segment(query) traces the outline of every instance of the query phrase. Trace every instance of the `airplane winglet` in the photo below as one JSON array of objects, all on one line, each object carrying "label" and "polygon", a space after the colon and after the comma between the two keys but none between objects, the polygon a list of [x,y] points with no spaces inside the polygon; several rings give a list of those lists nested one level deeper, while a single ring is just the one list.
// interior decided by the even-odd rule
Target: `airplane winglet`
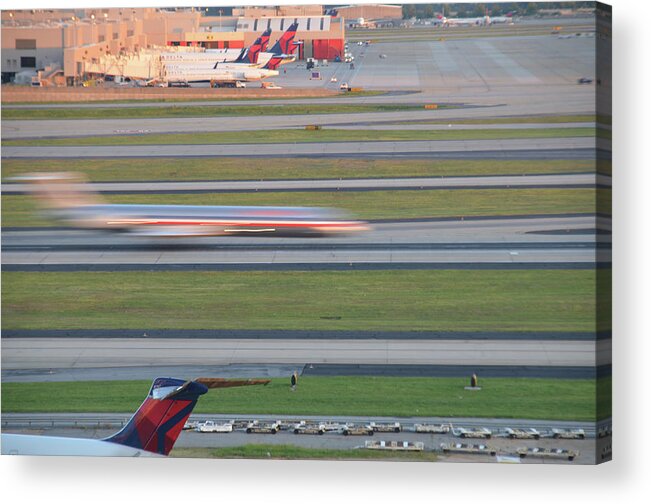
[{"label": "airplane winglet", "polygon": [[245,386],[258,385],[263,385],[265,386],[272,381],[269,379],[256,379],[238,380],[234,379],[212,378],[201,377],[194,380],[192,380],[205,386],[209,389],[218,388],[224,388]]}]

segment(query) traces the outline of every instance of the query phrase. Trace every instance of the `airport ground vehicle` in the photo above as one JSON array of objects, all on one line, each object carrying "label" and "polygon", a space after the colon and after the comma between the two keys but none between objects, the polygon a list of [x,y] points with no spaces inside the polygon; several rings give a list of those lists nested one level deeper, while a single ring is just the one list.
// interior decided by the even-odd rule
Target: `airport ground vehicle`
[{"label": "airport ground vehicle", "polygon": [[200,422],[196,421],[189,421],[189,420],[184,424],[183,429],[184,430],[192,430],[196,429]]},{"label": "airport ground vehicle", "polygon": [[194,430],[198,432],[211,433],[229,433],[233,431],[233,422],[221,423],[216,423],[211,420],[207,420],[206,422],[200,423],[196,426]]},{"label": "airport ground vehicle", "polygon": [[585,439],[585,431],[582,429],[558,429],[554,428],[552,431],[552,437],[556,439]]},{"label": "airport ground vehicle", "polygon": [[492,433],[489,429],[485,428],[468,428],[468,429],[461,427],[456,428],[452,427],[451,430],[454,435],[461,438],[491,438]]},{"label": "airport ground vehicle", "polygon": [[540,432],[535,429],[531,428],[524,429],[510,428],[506,427],[504,432],[509,438],[514,439],[535,439],[537,440],[541,438]]},{"label": "airport ground vehicle", "polygon": [[386,424],[377,424],[374,422],[370,422],[369,427],[371,427],[374,432],[395,432],[397,433],[402,431],[402,428],[399,422],[390,423]]},{"label": "airport ground vehicle", "polygon": [[233,81],[211,81],[209,85],[213,88],[246,88],[246,83],[238,80]]},{"label": "airport ground vehicle", "polygon": [[453,443],[442,443],[440,446],[443,453],[459,453],[482,454],[487,454],[492,456],[496,456],[497,450],[493,447],[488,446],[481,444],[475,444]]},{"label": "airport ground vehicle", "polygon": [[277,421],[272,423],[261,423],[256,420],[247,425],[246,429],[246,433],[265,433],[276,434],[280,429],[281,422]]},{"label": "airport ground vehicle", "polygon": [[343,425],[339,423],[329,422],[325,422],[321,424],[327,432],[335,431],[339,431],[342,429]]},{"label": "airport ground vehicle", "polygon": [[585,77],[583,77],[578,79],[578,84],[589,84],[593,82],[593,79]]},{"label": "airport ground vehicle", "polygon": [[424,451],[424,443],[420,442],[396,441],[369,440],[365,442],[365,448],[368,449],[382,450],[397,451]]},{"label": "airport ground vehicle", "polygon": [[567,458],[567,460],[571,461],[579,455],[579,452],[573,450],[557,448],[527,447],[519,448],[516,451],[520,458],[530,457],[547,458]]},{"label": "airport ground vehicle", "polygon": [[347,82],[344,82],[340,84],[340,90],[347,91],[351,90]]},{"label": "airport ground vehicle", "polygon": [[316,434],[321,435],[325,434],[326,430],[323,424],[310,424],[303,421],[299,422],[301,423],[295,424],[294,429],[294,434]]},{"label": "airport ground vehicle", "polygon": [[372,436],[374,433],[373,429],[367,425],[361,426],[349,425],[345,425],[341,428],[341,432],[344,436],[355,435],[365,435]]},{"label": "airport ground vehicle", "polygon": [[422,433],[442,434],[446,434],[450,432],[450,426],[446,424],[437,425],[419,424],[415,424],[414,427],[415,432]]}]

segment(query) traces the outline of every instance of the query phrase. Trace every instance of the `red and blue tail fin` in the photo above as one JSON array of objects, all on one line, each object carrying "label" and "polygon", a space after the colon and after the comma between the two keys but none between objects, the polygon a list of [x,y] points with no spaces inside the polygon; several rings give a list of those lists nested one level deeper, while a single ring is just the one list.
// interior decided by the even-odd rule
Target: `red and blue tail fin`
[{"label": "red and blue tail fin", "polygon": [[295,49],[295,45],[293,43],[296,33],[298,27],[298,23],[294,22],[287,30],[277,41],[274,45],[269,52],[275,55],[291,55]]},{"label": "red and blue tail fin", "polygon": [[271,29],[267,29],[260,37],[258,37],[250,47],[242,51],[238,57],[235,61],[237,63],[243,63],[256,64],[260,53],[265,51],[268,45],[271,32]]},{"label": "red and blue tail fin", "polygon": [[145,400],[124,428],[114,435],[103,440],[163,455],[168,455],[182,430],[199,397],[208,391],[208,387],[195,381],[187,381],[171,378],[157,378],[153,383],[148,395]]},{"label": "red and blue tail fin", "polygon": [[110,437],[103,440],[167,456],[172,449],[188,418],[195,406],[199,397],[204,394],[210,389],[254,385],[267,385],[271,380],[232,380],[216,378],[199,378],[188,381],[172,378],[156,378],[145,400],[140,407],[122,430]]},{"label": "red and blue tail fin", "polygon": [[272,32],[271,28],[268,28],[261,36],[261,47],[260,51],[264,53],[267,49],[270,40],[270,36]]}]

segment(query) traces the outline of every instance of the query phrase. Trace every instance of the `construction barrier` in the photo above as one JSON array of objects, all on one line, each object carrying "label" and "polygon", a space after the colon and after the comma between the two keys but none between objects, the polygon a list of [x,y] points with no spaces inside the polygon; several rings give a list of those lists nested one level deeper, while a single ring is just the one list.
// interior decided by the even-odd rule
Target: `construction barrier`
[{"label": "construction barrier", "polygon": [[321,126],[319,125],[307,125],[306,127],[305,125],[305,130],[320,130],[321,128]]},{"label": "construction barrier", "polygon": [[438,105],[436,104],[427,104],[423,107],[426,109],[430,109],[428,110],[434,109],[438,109]]}]

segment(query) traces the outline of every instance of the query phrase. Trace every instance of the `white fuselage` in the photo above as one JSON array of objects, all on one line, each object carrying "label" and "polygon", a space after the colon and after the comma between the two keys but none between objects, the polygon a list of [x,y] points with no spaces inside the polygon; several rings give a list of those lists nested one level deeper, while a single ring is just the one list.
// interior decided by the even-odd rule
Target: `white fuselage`
[{"label": "white fuselage", "polygon": [[230,81],[255,81],[279,75],[278,71],[250,67],[245,65],[238,67],[212,68],[208,67],[203,68],[191,67],[187,68],[177,67],[165,67],[164,79],[169,82],[180,81],[191,82]]},{"label": "white fuselage", "polygon": [[158,457],[162,455],[107,441],[92,439],[57,437],[15,434],[1,434],[1,455],[26,455],[49,456],[91,456],[138,457],[142,456],[151,457]]}]

